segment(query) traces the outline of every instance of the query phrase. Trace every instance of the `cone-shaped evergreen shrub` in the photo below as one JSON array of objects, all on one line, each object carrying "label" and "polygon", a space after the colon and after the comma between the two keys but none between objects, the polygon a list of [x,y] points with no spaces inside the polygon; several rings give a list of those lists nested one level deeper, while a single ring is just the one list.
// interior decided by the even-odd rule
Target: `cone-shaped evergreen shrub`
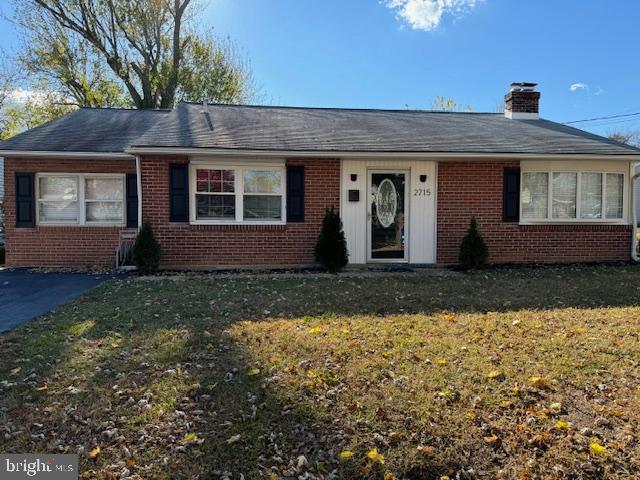
[{"label": "cone-shaped evergreen shrub", "polygon": [[137,235],[133,248],[133,261],[141,274],[151,274],[157,272],[159,266],[160,254],[160,247],[154,235],[150,224],[145,222]]},{"label": "cone-shaped evergreen shrub", "polygon": [[463,239],[460,247],[459,260],[460,266],[469,269],[484,267],[487,263],[489,254],[488,248],[482,236],[479,231],[475,217],[471,217],[469,229]]},{"label": "cone-shaped evergreen shrub", "polygon": [[339,216],[335,211],[334,206],[327,208],[315,249],[315,259],[319,263],[331,273],[335,273],[344,267],[348,262],[348,256],[345,237],[341,220]]}]

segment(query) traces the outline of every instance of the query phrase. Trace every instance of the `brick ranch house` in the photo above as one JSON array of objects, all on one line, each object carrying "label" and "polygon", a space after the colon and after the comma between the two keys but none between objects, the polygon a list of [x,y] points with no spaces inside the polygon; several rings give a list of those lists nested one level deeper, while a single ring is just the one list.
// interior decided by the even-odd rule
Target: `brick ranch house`
[{"label": "brick ranch house", "polygon": [[402,262],[413,264],[456,264],[459,246],[473,214],[488,244],[491,263],[627,261],[634,255],[635,223],[633,183],[640,150],[538,117],[540,95],[531,83],[517,83],[505,97],[505,114],[274,107],[194,104],[185,103],[170,111],[144,111],[113,109],[83,109],[0,143],[0,155],[5,157],[6,262],[10,266],[63,266],[112,265],[123,232],[134,232],[142,220],[150,222],[162,248],[161,264],[166,268],[298,265],[314,263],[313,250],[326,206],[334,205],[342,215],[351,264]]}]

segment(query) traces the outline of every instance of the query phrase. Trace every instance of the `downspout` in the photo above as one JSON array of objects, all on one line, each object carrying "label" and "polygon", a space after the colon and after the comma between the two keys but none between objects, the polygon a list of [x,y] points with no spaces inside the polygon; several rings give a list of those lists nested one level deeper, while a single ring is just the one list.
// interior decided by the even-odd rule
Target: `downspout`
[{"label": "downspout", "polygon": [[138,232],[142,226],[143,213],[142,198],[142,190],[141,167],[141,159],[139,155],[135,155],[136,169],[137,190],[138,196],[138,209],[137,213],[138,221]]},{"label": "downspout", "polygon": [[636,173],[634,174],[636,166],[635,164],[631,164],[632,175],[631,178],[631,187],[632,209],[632,243],[631,258],[636,262],[640,262],[640,258],[638,254],[638,214],[636,206],[637,201],[636,196],[635,182],[640,178],[640,173]]}]

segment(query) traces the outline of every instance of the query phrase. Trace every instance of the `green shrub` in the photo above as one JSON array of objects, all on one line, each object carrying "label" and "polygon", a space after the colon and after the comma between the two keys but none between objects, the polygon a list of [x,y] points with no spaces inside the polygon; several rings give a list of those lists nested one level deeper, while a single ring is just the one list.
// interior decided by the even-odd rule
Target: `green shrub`
[{"label": "green shrub", "polygon": [[482,236],[479,231],[475,217],[471,217],[469,228],[460,246],[459,261],[460,266],[467,269],[480,268],[486,265],[488,260],[489,254],[488,248]]},{"label": "green shrub", "polygon": [[348,257],[346,241],[341,220],[339,216],[335,211],[334,206],[326,209],[320,233],[315,248],[315,260],[330,272],[335,273],[344,267],[348,262]]},{"label": "green shrub", "polygon": [[141,274],[151,274],[157,272],[159,266],[160,256],[160,247],[154,235],[150,224],[145,222],[137,235],[133,248],[133,261]]}]

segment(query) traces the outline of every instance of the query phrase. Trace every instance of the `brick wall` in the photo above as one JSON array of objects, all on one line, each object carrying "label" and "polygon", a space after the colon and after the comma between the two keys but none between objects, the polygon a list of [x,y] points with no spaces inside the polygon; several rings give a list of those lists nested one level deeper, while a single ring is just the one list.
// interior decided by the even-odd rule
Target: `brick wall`
[{"label": "brick wall", "polygon": [[295,265],[314,263],[313,251],[326,206],[339,205],[340,162],[336,159],[288,159],[286,165],[305,165],[305,222],[282,225],[193,225],[169,222],[169,192],[168,172],[170,163],[187,163],[187,158],[144,157],[142,161],[143,195],[143,208],[145,220],[151,223],[162,250],[161,262],[164,267],[199,267],[253,265]]},{"label": "brick wall", "polygon": [[[631,227],[623,225],[521,225],[502,222],[503,167],[519,164],[503,162],[441,162],[438,167],[437,262],[441,264],[456,264],[461,240],[468,226],[470,216],[475,215],[490,249],[490,261],[494,263],[510,263],[629,260]],[[193,225],[169,222],[168,165],[173,162],[187,162],[187,158],[145,157],[143,161],[143,203],[145,219],[151,222],[162,249],[162,264],[166,267],[200,267],[250,265],[288,265],[312,263],[314,246],[326,206],[339,206],[340,162],[336,159],[288,159],[287,165],[305,165],[305,222],[270,226],[248,225]],[[15,172],[135,173],[135,161],[7,159],[5,163],[7,258],[8,266],[49,266],[112,265],[120,227],[46,226],[24,229],[15,229]]]},{"label": "brick wall", "polygon": [[515,113],[539,113],[539,106],[540,92],[534,91],[510,91],[505,97],[505,109]]},{"label": "brick wall", "polygon": [[471,216],[475,215],[481,232],[489,247],[491,263],[582,262],[597,261],[626,261],[630,259],[631,239],[631,225],[523,225],[502,222],[503,172],[506,166],[518,166],[518,163],[494,162],[441,162],[438,167],[437,250],[437,262],[441,264],[457,264],[460,243],[466,231]]},{"label": "brick wall", "polygon": [[15,228],[15,172],[103,173],[135,173],[135,162],[131,160],[70,160],[36,159],[15,159],[7,158],[5,164],[6,262],[8,266],[113,266],[119,231],[125,227],[63,226],[37,226],[33,228]]}]

